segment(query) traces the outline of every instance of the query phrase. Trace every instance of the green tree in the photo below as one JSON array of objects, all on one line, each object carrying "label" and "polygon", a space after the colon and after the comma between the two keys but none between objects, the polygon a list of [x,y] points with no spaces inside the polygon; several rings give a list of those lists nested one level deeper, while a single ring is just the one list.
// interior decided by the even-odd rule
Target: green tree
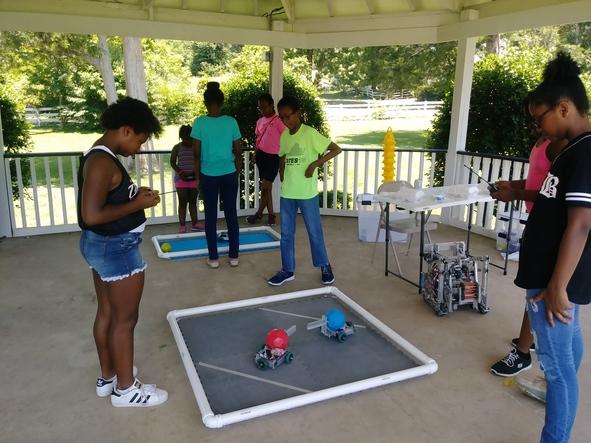
[{"label": "green tree", "polygon": [[240,50],[240,46],[236,45],[210,43],[208,42],[194,42],[191,47],[190,66],[191,74],[195,76],[207,74],[214,75],[222,71],[233,56]]},{"label": "green tree", "polygon": [[[222,84],[222,89],[226,97],[224,108],[224,113],[231,115],[237,119],[246,148],[254,149],[255,143],[255,126],[260,115],[257,109],[257,99],[263,93],[268,92],[269,88],[268,74],[263,70],[259,70],[255,73],[251,72],[246,75],[238,74]],[[301,104],[303,112],[303,119],[305,123],[315,128],[324,134],[328,135],[328,128],[325,118],[322,104],[313,85],[304,81],[287,70],[284,74],[283,96],[296,96]]]},{"label": "green tree", "polygon": [[[259,96],[269,90],[269,74],[268,65],[263,56],[267,48],[254,46],[244,46],[239,54],[232,60],[231,64],[235,73],[226,79],[221,79],[221,88],[225,96],[224,113],[233,116],[238,122],[240,131],[242,135],[243,145],[245,149],[253,150],[255,146],[255,126],[260,115],[257,109],[257,101]],[[284,76],[283,95],[291,95],[298,98],[302,106],[304,122],[328,136],[328,128],[325,118],[322,103],[314,86],[291,71],[285,71]],[[254,162],[250,162],[250,173],[251,180],[249,186],[252,197],[254,189]],[[199,82],[199,96],[201,97],[208,79],[204,78]],[[204,113],[205,109],[201,99],[199,106],[200,113]],[[240,180],[244,181],[245,175]],[[246,198],[242,194],[242,199]]]},{"label": "green tree", "polygon": [[[24,117],[23,110],[23,106],[19,107],[16,103],[9,98],[8,92],[0,82],[0,109],[2,133],[5,151],[8,154],[15,154],[29,151],[31,143],[29,132],[29,126]],[[10,160],[10,168],[12,180],[12,186],[13,198],[19,198],[18,184],[16,178],[16,163]],[[26,186],[30,183],[30,170],[29,163],[25,161],[20,163],[23,185]]]},{"label": "green tree", "polygon": [[[524,103],[527,94],[539,81],[544,64],[551,54],[547,52],[540,52],[539,48],[531,53],[514,51],[504,57],[499,57],[493,54],[488,55],[475,64],[474,71],[466,143],[466,151],[523,157],[527,157],[534,138],[528,126],[528,118],[525,112]],[[446,149],[449,140],[453,86],[451,82],[443,98],[443,105],[437,113],[428,136],[427,148]],[[441,155],[435,167],[439,184],[443,176],[444,160]]]},{"label": "green tree", "polygon": [[335,82],[342,91],[352,90],[359,92],[362,87],[369,86],[390,95],[403,89],[411,90],[417,95],[423,95],[429,98],[437,98],[441,96],[444,87],[450,80],[454,73],[456,45],[455,43],[430,44],[399,46],[339,48],[306,50],[294,49],[286,51],[286,59],[290,60],[305,57],[309,64],[309,77],[316,85],[323,79]]},{"label": "green tree", "polygon": [[143,39],[144,60],[148,97],[148,101],[156,114],[164,124],[180,124],[190,120],[194,116],[197,109],[198,97],[194,94],[195,80],[191,75],[189,58],[191,53],[191,43],[169,40],[163,40]]}]

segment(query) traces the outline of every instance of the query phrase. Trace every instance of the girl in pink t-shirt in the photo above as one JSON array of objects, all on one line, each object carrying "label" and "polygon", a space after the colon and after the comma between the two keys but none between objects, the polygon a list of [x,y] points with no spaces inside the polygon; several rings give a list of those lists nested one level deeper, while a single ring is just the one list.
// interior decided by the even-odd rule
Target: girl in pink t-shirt
[{"label": "girl in pink t-shirt", "polygon": [[549,170],[553,160],[556,156],[566,145],[566,141],[551,142],[549,138],[540,137],[530,151],[528,177],[524,180],[500,181],[495,183],[498,191],[492,194],[493,198],[506,202],[518,200],[524,201],[528,212],[532,210],[536,197]]},{"label": "girl in pink t-shirt", "polygon": [[[511,202],[517,200],[524,201],[528,212],[531,213],[536,198],[550,168],[553,160],[567,144],[567,140],[553,142],[548,138],[540,137],[532,148],[529,158],[529,169],[526,180],[499,181],[495,183],[498,191],[491,194],[493,198],[505,202]],[[530,350],[534,350],[534,339],[530,329],[530,325],[527,311],[525,311],[523,318],[519,337],[512,340],[513,348],[508,355],[491,366],[491,371],[495,374],[500,376],[511,377],[531,367],[531,359]]]},{"label": "girl in pink t-shirt", "polygon": [[276,224],[276,218],[274,213],[272,197],[272,189],[273,183],[277,175],[279,167],[279,159],[278,154],[280,145],[279,141],[281,135],[286,127],[275,112],[273,99],[270,94],[266,93],[259,97],[257,107],[262,115],[257,121],[255,130],[256,142],[255,160],[259,173],[261,194],[258,212],[245,218],[249,224],[254,224],[261,220],[266,207],[268,214],[268,224],[272,226]]}]

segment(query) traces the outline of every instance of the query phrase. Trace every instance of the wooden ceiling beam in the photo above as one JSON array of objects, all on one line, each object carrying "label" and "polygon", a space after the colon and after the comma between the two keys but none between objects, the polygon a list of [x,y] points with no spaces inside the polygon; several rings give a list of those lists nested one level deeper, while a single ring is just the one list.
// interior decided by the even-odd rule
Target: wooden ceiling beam
[{"label": "wooden ceiling beam", "polygon": [[327,8],[329,17],[333,17],[335,16],[333,0],[326,0]]},{"label": "wooden ceiling beam", "polygon": [[365,3],[367,8],[370,15],[376,14],[377,10],[376,0],[365,0]]},{"label": "wooden ceiling beam", "polygon": [[406,1],[408,8],[411,12],[415,12],[417,9],[417,7],[414,0],[406,0]]},{"label": "wooden ceiling beam", "polygon": [[283,7],[289,23],[293,23],[295,19],[295,9],[293,0],[281,0],[281,3]]}]

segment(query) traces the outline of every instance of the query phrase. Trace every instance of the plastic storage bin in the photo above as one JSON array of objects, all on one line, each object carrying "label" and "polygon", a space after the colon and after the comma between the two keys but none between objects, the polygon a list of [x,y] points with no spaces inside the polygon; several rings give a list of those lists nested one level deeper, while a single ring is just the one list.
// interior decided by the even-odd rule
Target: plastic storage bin
[{"label": "plastic storage bin", "polygon": [[528,215],[527,213],[515,210],[513,213],[513,219],[511,225],[511,232],[508,233],[510,212],[509,211],[501,212],[497,215],[496,232],[497,232],[496,239],[496,246],[497,250],[504,252],[507,246],[507,239],[509,239],[509,252],[510,254],[518,251],[520,247],[520,242],[523,231]]}]

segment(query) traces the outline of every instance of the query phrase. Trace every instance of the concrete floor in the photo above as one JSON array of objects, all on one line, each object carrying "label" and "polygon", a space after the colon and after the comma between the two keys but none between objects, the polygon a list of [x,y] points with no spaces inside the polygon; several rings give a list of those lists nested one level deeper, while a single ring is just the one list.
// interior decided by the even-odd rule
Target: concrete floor
[{"label": "concrete floor", "polygon": [[[244,441],[285,442],[536,442],[543,423],[544,407],[489,372],[489,365],[508,352],[510,339],[517,334],[523,308],[523,292],[511,283],[517,267],[513,263],[508,276],[493,268],[489,288],[492,311],[485,316],[469,311],[458,312],[438,319],[417,294],[415,288],[395,278],[383,276],[383,245],[379,248],[374,265],[370,261],[373,244],[358,242],[356,218],[323,217],[327,246],[336,276],[336,286],[436,361],[440,368],[436,374],[236,424],[219,430],[205,429],[165,316],[171,310],[316,287],[320,285],[320,273],[312,268],[304,224],[298,224],[297,280],[277,289],[267,286],[266,279],[280,268],[279,251],[244,254],[237,270],[223,262],[219,270],[208,270],[203,259],[177,262],[158,259],[150,241],[152,235],[176,231],[172,224],[147,228],[142,249],[149,266],[136,336],[136,361],[142,381],[158,384],[169,391],[169,402],[154,409],[115,409],[108,400],[95,397],[94,383],[99,371],[91,330],[96,304],[89,271],[78,253],[78,233],[0,240],[0,442],[206,442],[219,443]],[[571,442],[591,442],[591,359],[588,352],[579,373],[581,392],[577,419]],[[473,252],[499,258],[490,239],[474,236]],[[434,233],[435,242],[462,238],[462,231],[445,227]],[[587,344],[591,338],[591,309],[583,309],[580,319]],[[409,276],[417,271],[416,249],[409,257],[400,254]]]}]

